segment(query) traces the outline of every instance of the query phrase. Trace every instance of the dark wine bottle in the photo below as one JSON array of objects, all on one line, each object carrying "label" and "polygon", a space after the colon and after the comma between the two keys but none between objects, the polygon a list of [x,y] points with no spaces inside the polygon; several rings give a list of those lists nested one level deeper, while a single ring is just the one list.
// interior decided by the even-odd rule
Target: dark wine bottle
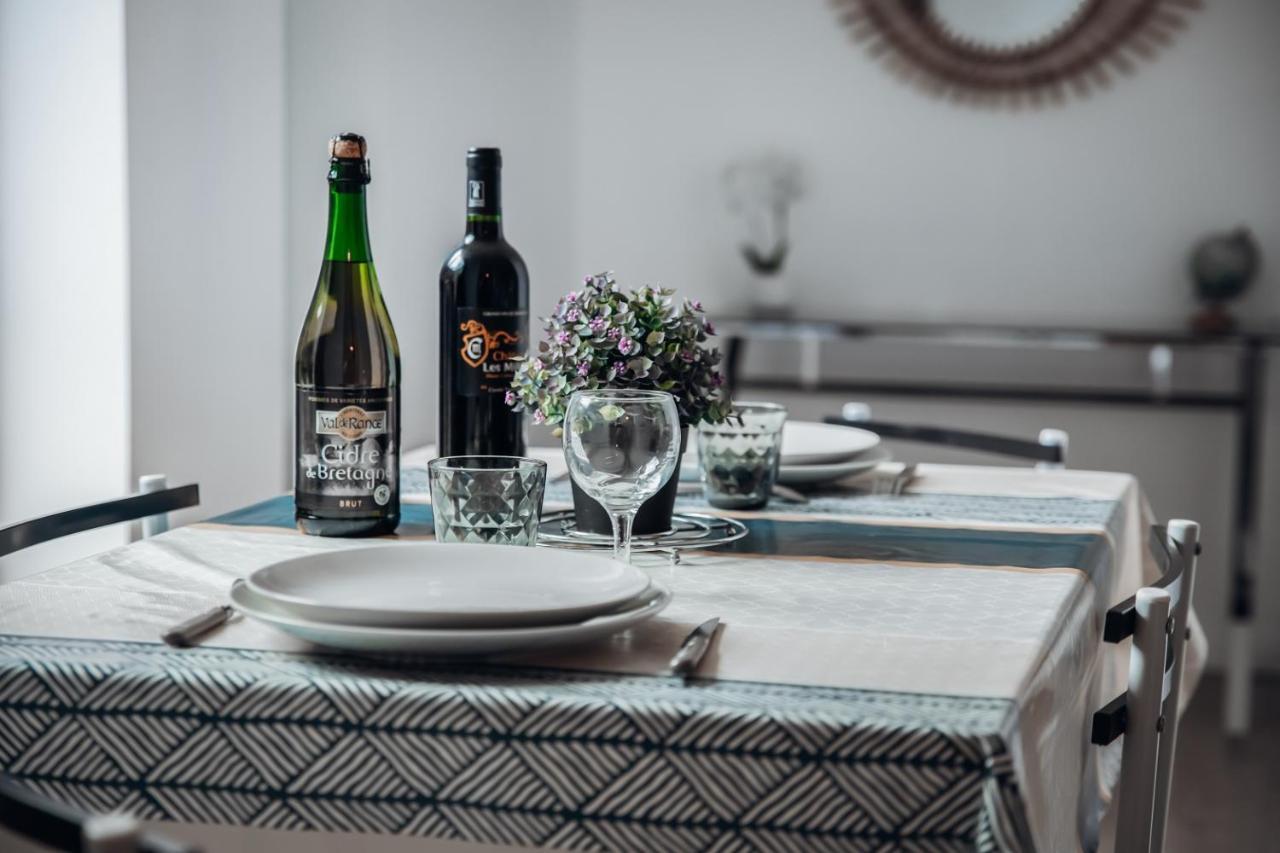
[{"label": "dark wine bottle", "polygon": [[467,155],[467,218],[464,241],[446,260],[440,273],[440,381],[438,447],[440,455],[525,455],[523,415],[511,410],[505,399],[518,363],[527,350],[529,285],[526,265],[517,251],[504,239],[501,209],[501,153],[497,148],[471,148]]},{"label": "dark wine bottle", "polygon": [[365,139],[349,132],[330,140],[328,229],[323,263],[312,301],[300,335],[296,354],[295,519],[305,533],[332,536],[364,536],[391,533],[399,524],[400,362],[398,342],[381,293],[371,255],[367,223],[365,186],[370,182]]}]

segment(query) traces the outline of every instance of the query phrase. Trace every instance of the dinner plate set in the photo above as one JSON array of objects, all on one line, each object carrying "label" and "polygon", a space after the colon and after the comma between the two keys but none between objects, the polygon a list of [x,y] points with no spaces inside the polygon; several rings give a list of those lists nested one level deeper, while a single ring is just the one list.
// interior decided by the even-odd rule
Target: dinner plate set
[{"label": "dinner plate set", "polygon": [[[429,655],[485,655],[518,652],[603,639],[658,615],[671,601],[671,591],[655,583],[640,569],[599,552],[433,542],[384,544],[326,550],[262,567],[233,585],[230,602],[239,612],[310,643],[358,652],[405,652]],[[828,483],[867,473],[889,458],[876,434],[865,430],[810,422],[786,422],[782,437],[778,482],[789,485]],[[692,442],[681,477],[698,478],[697,444]]]},{"label": "dinner plate set", "polygon": [[232,587],[232,604],[243,613],[294,636],[320,645],[365,652],[413,652],[432,655],[494,654],[586,642],[614,634],[659,614],[671,600],[671,593],[635,567],[596,553],[469,544],[412,543],[379,545],[320,552],[262,567]]},{"label": "dinner plate set", "polygon": [[[787,421],[783,429],[778,481],[785,485],[809,485],[833,482],[870,472],[878,465],[891,459],[890,454],[880,444],[879,436],[867,430],[837,425],[802,421]],[[681,473],[682,479],[698,480],[698,460],[694,441],[690,444]]]}]

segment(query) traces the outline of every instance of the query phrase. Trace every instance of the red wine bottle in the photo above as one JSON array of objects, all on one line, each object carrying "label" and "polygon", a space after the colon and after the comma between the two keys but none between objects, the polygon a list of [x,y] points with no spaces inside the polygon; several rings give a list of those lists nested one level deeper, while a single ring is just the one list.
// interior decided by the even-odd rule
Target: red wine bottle
[{"label": "red wine bottle", "polygon": [[522,414],[512,411],[505,398],[519,361],[527,349],[529,329],[529,283],[525,262],[503,236],[501,204],[501,153],[497,148],[471,148],[467,155],[467,202],[466,231],[462,244],[447,257],[440,274],[440,359],[438,452],[443,456],[466,455],[524,455],[526,446]]}]

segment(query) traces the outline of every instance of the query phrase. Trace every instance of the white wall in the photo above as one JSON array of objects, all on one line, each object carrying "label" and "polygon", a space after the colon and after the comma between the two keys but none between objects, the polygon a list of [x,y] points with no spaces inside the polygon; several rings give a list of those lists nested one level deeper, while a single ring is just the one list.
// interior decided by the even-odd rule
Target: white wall
[{"label": "white wall", "polygon": [[283,491],[291,425],[292,349],[282,333],[285,317],[285,13],[283,0],[239,0],[214,3],[183,0],[127,0],[131,250],[132,255],[133,473],[166,473],[171,483],[199,482],[202,494],[201,508],[179,515],[178,520],[209,516]]},{"label": "white wall", "polygon": [[[4,188],[0,195],[0,397],[7,402],[0,423],[0,524],[122,494],[127,490],[129,409],[125,170],[123,3],[88,0],[0,0],[0,163],[4,164]],[[124,531],[118,529],[86,533],[7,558],[0,566],[0,581],[123,541]]]},{"label": "white wall", "polygon": [[347,129],[367,136],[373,179],[368,191],[371,240],[380,281],[401,346],[403,370],[403,438],[406,448],[433,440],[436,431],[438,274],[445,256],[463,237],[465,153],[469,146],[500,145],[504,158],[504,224],[508,238],[529,263],[534,308],[542,311],[577,273],[571,262],[573,182],[577,175],[573,154],[578,117],[571,111],[572,35],[576,3],[551,0],[411,3],[386,1],[360,4],[358,26],[335,25],[353,14],[349,2],[291,2],[288,23],[289,307],[285,333],[295,340],[320,267],[327,207],[327,139]]},{"label": "white wall", "polygon": [[[728,159],[769,145],[796,153],[809,169],[811,194],[796,208],[794,250],[789,266],[800,312],[822,316],[1119,324],[1181,323],[1192,306],[1184,262],[1189,245],[1204,232],[1248,222],[1268,257],[1280,258],[1280,65],[1274,56],[1280,5],[1268,0],[1230,0],[1206,5],[1168,50],[1107,92],[1051,109],[1012,111],[954,105],[902,84],[853,44],[824,0],[706,0],[702,2],[597,0],[581,4],[577,51],[579,181],[574,223],[576,266],[612,266],[628,278],[656,279],[701,292],[711,305],[734,307],[745,275],[718,179]],[[1279,265],[1269,265],[1249,307],[1280,316]]]},{"label": "white wall", "polygon": [[547,39],[567,40],[573,5],[481,3],[418,4],[385,2],[360,6],[358,50],[353,48],[347,3],[127,1],[132,258],[133,471],[167,473],[171,482],[199,481],[203,504],[178,519],[204,517],[285,490],[291,485],[293,347],[320,263],[326,207],[326,141],[334,133],[351,128],[369,137],[373,170],[370,213],[375,262],[403,348],[405,442],[411,446],[434,438],[436,300],[438,265],[463,232],[463,158],[467,145],[501,143],[505,153],[508,234],[536,270],[534,289],[548,300],[568,271],[570,161],[567,145],[571,59],[566,50],[546,50]]}]

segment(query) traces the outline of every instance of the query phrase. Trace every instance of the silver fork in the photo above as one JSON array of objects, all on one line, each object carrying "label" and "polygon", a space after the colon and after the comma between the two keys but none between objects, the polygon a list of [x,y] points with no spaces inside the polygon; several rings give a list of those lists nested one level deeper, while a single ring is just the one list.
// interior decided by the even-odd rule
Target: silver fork
[{"label": "silver fork", "polygon": [[883,463],[875,469],[871,477],[870,490],[871,495],[883,495],[889,493],[906,466],[902,463],[896,462]]}]

